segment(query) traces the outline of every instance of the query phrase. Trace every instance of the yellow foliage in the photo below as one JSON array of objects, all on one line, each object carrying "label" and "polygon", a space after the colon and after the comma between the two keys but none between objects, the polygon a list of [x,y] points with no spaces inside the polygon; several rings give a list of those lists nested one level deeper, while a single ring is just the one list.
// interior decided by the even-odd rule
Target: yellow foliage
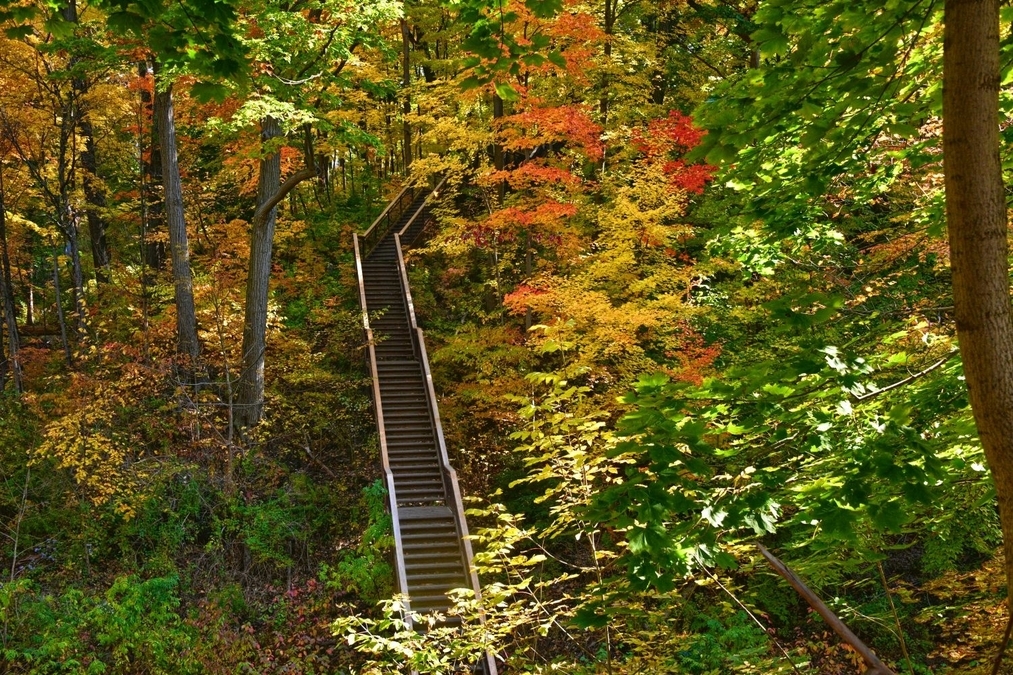
[{"label": "yellow foliage", "polygon": [[46,427],[43,441],[30,458],[29,465],[34,466],[50,459],[59,468],[69,472],[87,499],[97,506],[112,502],[117,511],[129,518],[135,514],[134,504],[147,474],[136,462],[135,451],[125,434],[117,432],[117,409],[126,405],[125,388],[103,384],[93,390],[88,401],[80,400],[77,408],[57,418]]}]

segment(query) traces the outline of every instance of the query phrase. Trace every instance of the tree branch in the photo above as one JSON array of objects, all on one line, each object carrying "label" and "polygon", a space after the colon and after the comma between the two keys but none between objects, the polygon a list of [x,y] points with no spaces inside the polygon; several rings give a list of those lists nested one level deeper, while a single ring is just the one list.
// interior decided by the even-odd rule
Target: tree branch
[{"label": "tree branch", "polygon": [[285,180],[271,199],[267,201],[258,208],[254,215],[253,222],[253,227],[256,227],[265,222],[273,209],[300,183],[317,175],[316,169],[311,166],[303,168],[291,175]]},{"label": "tree branch", "polygon": [[877,657],[875,653],[858,638],[795,573],[761,544],[756,542],[757,548],[773,569],[788,582],[811,607],[817,612],[839,637],[849,644],[861,657],[868,668],[867,675],[897,675]]},{"label": "tree branch", "polygon": [[872,398],[881,394],[909,383],[914,380],[926,375],[945,364],[959,352],[955,351],[919,372],[915,373],[908,377],[883,387],[862,395],[853,395],[856,401],[861,402]]}]

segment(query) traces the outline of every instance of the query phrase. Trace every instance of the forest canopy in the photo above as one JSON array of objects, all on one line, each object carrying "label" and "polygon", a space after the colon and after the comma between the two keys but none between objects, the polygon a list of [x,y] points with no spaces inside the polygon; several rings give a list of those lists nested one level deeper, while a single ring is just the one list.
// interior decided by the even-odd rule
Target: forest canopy
[{"label": "forest canopy", "polygon": [[[4,673],[1010,673],[1008,588],[1013,583],[1013,306],[1010,305],[1007,183],[1013,166],[1013,9],[994,0],[0,0],[0,664]],[[448,513],[463,589],[438,593],[437,612],[407,579],[412,541],[441,545],[422,518]],[[856,638],[844,638],[768,562],[783,562]],[[420,576],[456,588],[458,577],[438,567]],[[425,444],[432,467],[396,443]]]}]

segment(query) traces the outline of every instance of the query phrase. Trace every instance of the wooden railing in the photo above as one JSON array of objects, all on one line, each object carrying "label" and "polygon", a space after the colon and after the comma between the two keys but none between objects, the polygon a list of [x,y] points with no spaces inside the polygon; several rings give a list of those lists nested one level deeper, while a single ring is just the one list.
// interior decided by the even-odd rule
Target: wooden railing
[{"label": "wooden railing", "polygon": [[[450,464],[424,338],[424,332],[417,324],[400,237],[411,226],[410,221],[401,232],[395,234],[395,247],[399,272],[409,318],[410,330],[413,336],[413,347],[423,368],[428,412],[436,437],[441,471],[448,504],[454,518],[458,537],[461,543],[461,555],[464,569],[468,570],[468,579],[477,601],[481,600],[481,591],[477,573],[473,564],[474,557],[463,507],[463,500],[456,471]],[[493,654],[487,653],[482,664],[485,670],[485,675],[497,675],[497,668]],[[434,191],[435,195],[443,184],[442,180],[440,184]],[[418,213],[425,207],[421,205]],[[412,220],[419,215],[416,213]]]},{"label": "wooden railing", "polygon": [[398,194],[385,208],[361,237],[362,245],[362,258],[367,257],[381,240],[386,236],[393,224],[397,223],[403,215],[405,211],[425,189],[412,186],[406,186]]},{"label": "wooden railing", "polygon": [[395,542],[394,555],[394,563],[396,592],[404,596],[404,618],[410,630],[412,626],[410,603],[408,597],[407,578],[394,478],[390,465],[380,393],[374,335],[370,327],[365,291],[364,277],[358,235],[352,234],[359,294],[363,315],[363,324],[367,348],[367,358],[372,380],[373,398],[379,438],[382,469],[389,497],[388,501],[391,513],[393,537]]},{"label": "wooden railing", "polygon": [[[431,200],[438,198],[440,192],[446,184],[447,179],[444,175],[439,181],[430,193],[425,200],[397,234],[399,237],[404,235],[415,223],[416,219],[420,217],[425,212],[425,207],[429,204]],[[397,250],[401,250],[399,241]]]},{"label": "wooden railing", "polygon": [[[468,573],[468,580],[477,600],[481,597],[477,574],[472,564],[473,553],[463,509],[463,501],[456,472],[450,464],[438,408],[423,332],[417,323],[400,237],[409,230],[422,215],[430,199],[437,197],[447,178],[443,178],[394,238],[398,273],[412,338],[413,353],[423,367],[428,413],[436,436],[439,462],[449,509],[452,513],[461,547],[462,562]],[[397,591],[407,597],[407,581],[394,480],[389,461],[379,386],[374,337],[370,326],[366,300],[362,260],[388,233],[392,223],[397,222],[422,191],[415,188],[404,188],[361,238],[370,242],[364,255],[357,235],[353,235],[353,243],[360,300],[363,310],[363,325],[367,341],[369,366],[373,382],[373,394],[379,434],[382,465],[388,490],[395,544],[395,566]],[[480,665],[486,675],[498,675],[495,657],[488,652]],[[404,615],[410,629],[412,624],[410,604],[406,599]]]}]

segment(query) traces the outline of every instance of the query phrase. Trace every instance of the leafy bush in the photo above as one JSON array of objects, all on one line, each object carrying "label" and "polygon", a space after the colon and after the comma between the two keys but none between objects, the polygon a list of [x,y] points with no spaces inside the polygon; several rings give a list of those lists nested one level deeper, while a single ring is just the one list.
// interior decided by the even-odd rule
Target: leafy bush
[{"label": "leafy bush", "polygon": [[[54,598],[22,582],[21,591],[35,591],[31,596],[22,600],[18,614],[19,628],[3,653],[4,661],[11,670],[40,675],[60,673],[87,673],[126,672],[131,664],[144,664],[145,671],[157,675],[183,675],[200,672],[199,664],[187,657],[196,640],[195,632],[182,621],[178,613],[177,577],[164,577],[142,580],[135,576],[118,577],[104,594],[88,594],[81,589],[71,588]],[[4,621],[14,620],[8,604],[3,607]]]},{"label": "leafy bush", "polygon": [[368,522],[359,545],[352,551],[345,551],[334,568],[324,564],[321,568],[320,578],[329,589],[358,593],[363,600],[372,604],[390,595],[393,585],[393,571],[388,561],[389,555],[394,546],[391,517],[387,509],[387,491],[382,481],[378,480],[363,490],[363,500],[367,510]]}]

